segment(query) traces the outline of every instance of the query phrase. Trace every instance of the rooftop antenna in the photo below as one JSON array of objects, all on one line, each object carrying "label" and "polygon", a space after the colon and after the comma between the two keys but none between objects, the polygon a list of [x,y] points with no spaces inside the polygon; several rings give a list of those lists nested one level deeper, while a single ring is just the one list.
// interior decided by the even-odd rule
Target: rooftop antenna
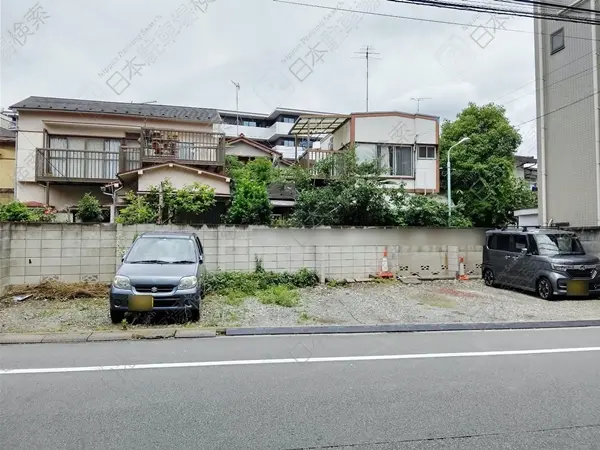
[{"label": "rooftop antenna", "polygon": [[416,101],[417,103],[417,113],[419,113],[420,109],[420,102],[424,100],[428,100],[432,98],[424,97],[418,97],[416,98],[411,98],[412,101]]},{"label": "rooftop antenna", "polygon": [[[138,104],[149,104],[156,103],[158,102],[154,100],[152,101],[141,102]],[[132,100],[131,103],[134,103]]]},{"label": "rooftop antenna", "polygon": [[360,55],[360,56],[352,59],[366,59],[366,112],[370,111],[369,110],[369,59],[382,59],[377,57],[380,53],[375,52],[372,46],[367,45],[367,46],[362,48],[360,52],[354,52]]},{"label": "rooftop antenna", "polygon": [[235,86],[236,90],[236,136],[239,136],[239,96],[240,84],[232,80],[232,84]]}]

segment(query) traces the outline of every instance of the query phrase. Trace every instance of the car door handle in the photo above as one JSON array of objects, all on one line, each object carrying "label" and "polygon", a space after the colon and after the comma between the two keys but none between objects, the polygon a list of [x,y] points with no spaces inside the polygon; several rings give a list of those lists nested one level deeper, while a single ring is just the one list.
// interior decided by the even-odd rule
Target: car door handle
[{"label": "car door handle", "polygon": [[517,257],[508,255],[504,257],[506,258],[504,259],[517,259]]}]

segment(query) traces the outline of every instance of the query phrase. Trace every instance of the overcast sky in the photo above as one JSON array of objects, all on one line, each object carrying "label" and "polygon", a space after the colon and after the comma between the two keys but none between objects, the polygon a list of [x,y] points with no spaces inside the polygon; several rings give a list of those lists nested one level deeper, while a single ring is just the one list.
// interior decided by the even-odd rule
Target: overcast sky
[{"label": "overcast sky", "polygon": [[[520,128],[525,140],[518,153],[535,155],[535,90],[533,20],[522,18],[493,19],[490,15],[394,3],[383,0],[289,0],[294,2],[330,6],[332,10],[280,3],[269,0],[39,0],[1,0],[2,48],[0,106],[5,108],[31,95],[133,102],[155,101],[166,104],[235,109],[235,88],[230,80],[240,83],[240,111],[269,112],[277,106],[340,113],[365,111],[365,59],[355,59],[368,44],[379,54],[370,63],[369,110],[416,112],[415,96],[431,98],[421,102],[420,112],[451,119],[471,100],[479,104],[492,101],[505,105],[514,126],[530,120]],[[416,20],[335,11],[336,7],[424,19]],[[430,22],[437,20],[474,25],[470,27]],[[497,28],[485,34],[480,25]]]}]

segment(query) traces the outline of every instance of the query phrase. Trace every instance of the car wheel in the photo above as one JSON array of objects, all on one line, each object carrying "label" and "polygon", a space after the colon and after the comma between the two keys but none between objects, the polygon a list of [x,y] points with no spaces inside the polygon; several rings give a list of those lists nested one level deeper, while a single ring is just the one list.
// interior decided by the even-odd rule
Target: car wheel
[{"label": "car wheel", "polygon": [[483,277],[485,285],[491,287],[495,286],[495,278],[493,272],[489,269],[485,269],[484,274],[483,272]]},{"label": "car wheel", "polygon": [[190,320],[191,322],[195,322],[199,321],[200,317],[200,310],[195,308],[193,308],[189,310],[189,314]]},{"label": "car wheel", "polygon": [[551,300],[554,298],[552,285],[549,279],[545,277],[543,277],[538,280],[537,285],[537,293],[539,297],[545,300]]},{"label": "car wheel", "polygon": [[110,315],[111,321],[113,324],[117,324],[122,322],[124,320],[125,316],[125,312],[122,311],[110,310]]}]

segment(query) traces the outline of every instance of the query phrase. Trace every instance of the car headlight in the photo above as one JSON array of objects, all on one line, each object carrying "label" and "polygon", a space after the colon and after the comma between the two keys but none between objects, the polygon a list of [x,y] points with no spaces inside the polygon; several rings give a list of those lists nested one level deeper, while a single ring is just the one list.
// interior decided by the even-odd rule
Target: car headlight
[{"label": "car headlight", "polygon": [[179,281],[178,289],[190,289],[196,287],[198,282],[198,278],[195,276],[187,276],[189,277],[185,277],[181,278],[180,283]]},{"label": "car headlight", "polygon": [[569,267],[569,266],[562,264],[552,264],[552,268],[555,270],[560,271],[566,271]]},{"label": "car headlight", "polygon": [[129,278],[124,276],[116,275],[113,280],[113,284],[116,288],[123,289],[131,289],[131,285],[130,280]]}]

